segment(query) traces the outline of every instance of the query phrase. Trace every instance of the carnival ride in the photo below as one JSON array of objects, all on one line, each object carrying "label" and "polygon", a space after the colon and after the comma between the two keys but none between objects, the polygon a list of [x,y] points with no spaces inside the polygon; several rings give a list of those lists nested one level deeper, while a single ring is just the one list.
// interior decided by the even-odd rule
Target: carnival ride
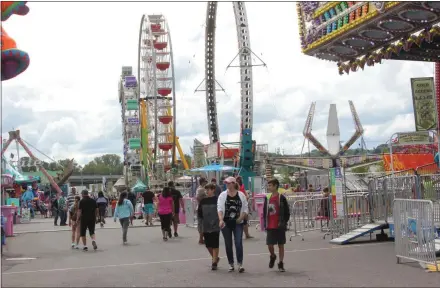
[{"label": "carnival ride", "polygon": [[[300,38],[303,53],[321,59],[337,62],[339,74],[354,72],[365,67],[380,63],[384,60],[403,60],[412,61],[435,62],[435,72],[437,112],[440,112],[440,65],[438,61],[440,54],[439,46],[440,42],[440,2],[396,2],[322,2],[297,2],[297,8]],[[366,233],[371,233],[376,230],[390,229],[390,235],[396,221],[396,253],[409,253],[407,258],[420,262],[419,256],[426,260],[426,248],[418,245],[402,247],[401,238],[409,237],[400,231],[404,226],[399,221],[401,217],[411,217],[407,209],[400,204],[394,205],[391,219],[386,215],[382,222],[371,219],[371,223],[332,240],[332,243],[343,244]],[[419,149],[421,145],[405,145],[409,143],[399,138],[405,134],[412,136],[420,132],[427,132],[422,150],[430,150],[433,146],[432,139],[438,137],[430,137],[428,133],[435,133],[426,130],[408,133],[397,133],[396,139],[390,139],[390,150],[396,143],[404,151],[408,149]],[[425,245],[431,249],[435,270],[439,271],[435,256],[438,239],[425,235],[425,230],[435,231],[434,222],[440,219],[432,213],[429,228],[422,228],[418,227],[414,233],[421,233],[428,239]],[[425,175],[427,179],[419,178],[415,182],[429,183],[433,183],[438,175],[438,166],[435,164],[436,170],[431,171],[432,175]],[[369,197],[375,197],[381,193],[376,183],[372,193]],[[421,222],[429,217],[421,213],[420,208],[410,208],[413,212],[424,216]],[[438,195],[428,203],[432,207],[439,202]],[[417,189],[417,184],[409,185],[411,196]],[[398,199],[405,202],[406,207],[413,207],[411,201]],[[440,122],[440,113],[437,113],[437,128]],[[391,164],[394,157],[390,151]],[[414,178],[404,178],[405,182]],[[414,195],[410,199],[422,197]],[[388,194],[381,197],[390,197]],[[390,178],[394,181],[398,178]]]},{"label": "carnival ride", "polygon": [[73,171],[73,158],[69,163],[65,170],[63,171],[62,175],[57,176],[58,184],[55,180],[46,170],[42,165],[42,161],[41,161],[34,155],[20,135],[20,129],[15,131],[9,131],[9,137],[7,141],[3,144],[1,152],[3,158],[4,153],[7,149],[11,143],[15,141],[17,143],[24,149],[32,160],[36,163],[40,170],[45,176],[49,181],[54,190],[58,193],[62,193],[62,191],[59,186],[60,186],[66,182],[68,178],[72,175]]},{"label": "carnival ride", "polygon": [[139,34],[138,53],[138,63],[137,82],[131,67],[124,67],[119,86],[119,99],[121,103],[124,141],[124,162],[127,175],[131,175],[131,181],[126,177],[126,186],[130,181],[134,183],[139,178],[147,184],[164,185],[170,172],[174,173],[178,162],[176,155],[176,148],[185,170],[190,169],[176,135],[176,98],[173,54],[170,31],[166,18],[162,15],[142,15]]},{"label": "carnival ride", "polygon": [[[234,66],[228,65],[228,67],[240,67],[241,105],[240,142],[230,144],[236,144],[239,148],[234,148],[237,153],[230,158],[239,158],[238,164],[241,167],[240,174],[243,178],[244,185],[248,188],[248,178],[254,175],[254,159],[255,143],[252,139],[253,115],[253,81],[252,66],[258,66],[265,65],[263,61],[252,52],[250,41],[249,26],[244,2],[232,2],[234,13],[236,26],[238,47],[238,53],[235,58],[239,57],[239,66]],[[213,158],[220,158],[223,151],[220,147],[220,133],[218,124],[216,94],[215,57],[215,33],[218,2],[207,2],[205,38],[205,85],[207,112],[207,120],[210,144],[208,145],[207,150],[216,151]],[[259,59],[263,64],[257,65],[253,65],[252,60],[253,55]]]},{"label": "carnival ride", "polygon": [[5,30],[3,26],[3,22],[9,19],[13,14],[22,16],[26,15],[29,11],[29,9],[26,5],[27,1],[2,1],[1,4],[1,19],[2,23],[1,32],[1,80],[3,81],[11,79],[17,76],[22,73],[28,68],[30,60],[28,54],[24,51],[18,49],[15,40],[8,35]]}]

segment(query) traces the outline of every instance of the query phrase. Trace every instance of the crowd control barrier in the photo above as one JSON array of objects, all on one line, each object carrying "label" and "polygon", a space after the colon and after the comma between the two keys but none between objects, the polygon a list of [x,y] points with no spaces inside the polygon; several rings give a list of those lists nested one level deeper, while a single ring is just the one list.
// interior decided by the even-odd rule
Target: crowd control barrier
[{"label": "crowd control barrier", "polygon": [[434,219],[434,207],[432,201],[428,200],[400,199],[395,199],[393,205],[393,215],[395,230],[395,251],[398,265],[403,260],[416,261],[434,267],[435,271],[439,272],[439,265],[437,265],[436,258],[435,240],[438,235],[436,231]]}]

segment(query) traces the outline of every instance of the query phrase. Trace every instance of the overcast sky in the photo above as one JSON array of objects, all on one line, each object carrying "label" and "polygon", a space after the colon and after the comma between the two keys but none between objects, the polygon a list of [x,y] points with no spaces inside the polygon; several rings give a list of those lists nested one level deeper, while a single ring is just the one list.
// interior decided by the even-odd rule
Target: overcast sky
[{"label": "overcast sky", "polygon": [[[184,150],[189,153],[194,137],[208,144],[205,92],[193,93],[204,77],[204,27],[206,8],[206,2],[170,3],[29,3],[30,12],[26,17],[12,16],[3,26],[16,41],[19,48],[29,53],[31,61],[28,70],[14,79],[2,82],[2,137],[7,139],[7,132],[13,128],[21,130],[23,138],[46,154],[57,159],[72,157],[82,164],[103,153],[116,153],[122,155],[121,114],[118,99],[118,82],[123,65],[133,66],[133,71],[137,71],[138,28],[142,14],[164,14],[169,21],[174,51],[178,115],[177,132]],[[287,153],[300,152],[303,141],[302,132],[310,103],[316,100],[317,106],[313,130],[318,139],[326,146],[325,132],[330,103],[337,103],[342,139],[347,141],[354,129],[347,100],[353,100],[365,130],[365,140],[370,148],[384,142],[395,132],[414,130],[414,121],[409,78],[433,76],[433,64],[387,61],[383,64],[343,76],[338,75],[336,64],[303,55],[300,50],[295,2],[262,3],[246,2],[250,30],[251,48],[267,64],[267,68],[254,66],[254,138],[259,144],[268,143],[270,152],[280,147]],[[240,103],[239,72],[237,68],[226,69],[227,65],[238,53],[232,3],[219,3],[216,36],[216,77],[228,94],[217,92],[220,137],[223,142],[239,140]],[[44,156],[35,154],[43,160]]]}]

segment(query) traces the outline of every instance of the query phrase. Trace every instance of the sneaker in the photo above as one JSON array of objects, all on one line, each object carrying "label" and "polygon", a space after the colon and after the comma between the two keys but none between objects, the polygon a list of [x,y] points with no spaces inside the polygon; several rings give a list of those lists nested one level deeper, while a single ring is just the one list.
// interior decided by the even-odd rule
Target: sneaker
[{"label": "sneaker", "polygon": [[74,249],[78,250],[79,249],[79,245],[76,245],[76,243]]},{"label": "sneaker", "polygon": [[212,262],[211,269],[211,270],[215,271],[213,270],[217,270],[218,267],[217,262],[213,263]]},{"label": "sneaker", "polygon": [[88,247],[86,246],[84,246],[83,249],[83,251],[88,251]]},{"label": "sneaker", "polygon": [[72,243],[71,246],[72,249],[74,249],[76,245],[75,243]]},{"label": "sneaker", "polygon": [[178,233],[176,232],[174,232],[174,237],[178,237]]},{"label": "sneaker", "polygon": [[285,272],[284,265],[284,263],[283,262],[279,262],[278,265],[278,270],[281,272]]},{"label": "sneaker", "polygon": [[275,254],[270,256],[269,268],[273,268],[277,257]]},{"label": "sneaker", "polygon": [[96,241],[93,240],[92,243],[92,247],[93,245],[94,250],[97,250],[98,247],[97,246]]},{"label": "sneaker", "polygon": [[234,265],[232,264],[230,264],[228,270],[230,272],[234,271],[235,269]]},{"label": "sneaker", "polygon": [[241,273],[243,273],[245,270],[242,264],[239,264],[238,268],[238,272]]},{"label": "sneaker", "polygon": [[168,231],[168,238],[172,238],[172,235],[171,231]]}]

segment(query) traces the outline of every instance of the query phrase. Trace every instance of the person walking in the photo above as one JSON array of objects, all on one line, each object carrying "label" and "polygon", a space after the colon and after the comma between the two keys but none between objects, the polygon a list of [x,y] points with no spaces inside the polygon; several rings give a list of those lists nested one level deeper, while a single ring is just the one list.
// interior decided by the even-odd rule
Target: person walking
[{"label": "person walking", "polygon": [[[239,176],[235,178],[238,186],[237,189],[244,194],[248,202],[249,202],[249,194],[246,192],[245,187],[242,181],[242,177],[240,176]],[[252,236],[251,236],[249,232],[248,216],[247,214],[244,220],[243,225],[245,237],[246,239],[250,239],[254,237]]]},{"label": "person walking", "polygon": [[163,241],[167,241],[169,235],[171,239],[171,220],[173,216],[174,209],[173,197],[172,199],[170,188],[168,187],[164,187],[162,192],[160,196],[159,194],[158,201],[158,213],[160,218],[162,234],[163,234]]},{"label": "person walking", "polygon": [[60,213],[59,215],[58,204],[58,200],[57,195],[55,195],[52,200],[51,205],[52,214],[54,218],[54,226],[58,226],[58,220]]},{"label": "person walking", "polygon": [[101,228],[103,228],[105,223],[106,211],[108,206],[108,202],[107,198],[104,197],[104,193],[101,191],[99,192],[98,193],[98,197],[96,200],[99,212],[98,219],[98,223],[100,223]]},{"label": "person walking", "polygon": [[70,207],[69,212],[69,225],[72,229],[72,233],[71,237],[72,243],[72,248],[78,249],[78,247],[80,236],[80,230],[79,219],[78,215],[79,203],[81,199],[80,196],[76,195],[74,199],[74,204]]},{"label": "person walking", "polygon": [[147,189],[142,195],[142,196],[144,200],[144,205],[143,210],[145,221],[145,223],[148,227],[148,225],[153,226],[153,222],[152,222],[154,211],[154,202],[156,197],[154,193],[151,190]]},{"label": "person walking", "polygon": [[[127,199],[132,203],[133,209],[136,209],[136,199],[137,201],[135,193],[133,193],[130,189],[128,190]],[[130,223],[132,227],[133,226],[134,212],[130,219]]]},{"label": "person walking", "polygon": [[264,210],[263,215],[264,221],[264,225],[266,232],[266,244],[270,253],[270,257],[269,268],[273,268],[277,257],[274,250],[274,245],[278,245],[279,257],[278,268],[280,272],[285,272],[284,265],[284,246],[286,242],[286,232],[290,215],[289,206],[286,197],[278,192],[279,182],[277,179],[268,180],[267,188],[269,192],[264,200]]},{"label": "person walking", "polygon": [[67,197],[67,205],[69,212],[70,210],[70,208],[74,205],[75,201],[75,197],[77,196],[76,193],[76,189],[77,188],[73,187],[72,186],[71,191]]},{"label": "person walking", "polygon": [[211,184],[214,184],[215,186],[215,196],[218,198],[222,191],[221,187],[217,184],[217,180],[216,178],[212,178],[211,180]]},{"label": "person walking", "polygon": [[178,237],[177,228],[178,230],[178,224],[180,224],[180,217],[179,219],[180,212],[180,208],[182,209],[182,213],[185,213],[183,198],[181,192],[175,188],[175,185],[173,181],[169,181],[171,182],[168,182],[168,187],[170,187],[171,191],[171,196],[173,197],[174,207],[174,216],[172,217],[172,221],[174,233],[174,237]]},{"label": "person walking", "polygon": [[217,211],[217,198],[215,194],[216,185],[212,183],[205,186],[207,197],[201,200],[197,210],[198,218],[202,221],[205,243],[207,249],[212,258],[212,263],[211,270],[217,270],[218,263],[220,259],[219,256],[219,242],[220,230]]},{"label": "person walking", "polygon": [[118,218],[122,228],[122,234],[123,244],[126,245],[127,243],[127,235],[128,229],[132,215],[134,215],[134,209],[132,203],[127,198],[127,192],[122,192],[120,195],[118,202],[115,209],[114,218],[114,222],[116,222],[117,218]]},{"label": "person walking", "polygon": [[59,197],[58,200],[58,209],[60,216],[60,226],[66,226],[67,224],[67,212],[68,210],[66,198],[64,196],[64,192],[62,192]]},{"label": "person walking", "polygon": [[89,229],[89,234],[92,241],[92,245],[95,251],[97,248],[95,230],[96,219],[99,214],[98,206],[96,202],[93,198],[89,197],[89,193],[88,190],[82,190],[82,198],[79,203],[78,216],[80,220],[80,236],[82,240],[83,246],[83,250],[86,251],[88,250],[86,239],[86,233]]},{"label": "person walking", "polygon": [[243,223],[248,211],[248,204],[245,195],[237,190],[236,181],[235,177],[229,177],[224,180],[227,186],[227,190],[221,193],[218,199],[217,204],[219,223],[223,236],[225,244],[226,252],[229,264],[229,271],[231,272],[235,270],[234,264],[233,243],[233,237],[234,239],[239,274],[245,271],[243,264]]},{"label": "person walking", "polygon": [[[207,197],[206,196],[205,185],[208,183],[206,179],[202,177],[199,180],[199,186],[196,191],[196,198],[198,206],[200,202],[203,198]],[[204,244],[203,231],[202,222],[198,217],[197,226],[199,234],[199,244]]]}]

